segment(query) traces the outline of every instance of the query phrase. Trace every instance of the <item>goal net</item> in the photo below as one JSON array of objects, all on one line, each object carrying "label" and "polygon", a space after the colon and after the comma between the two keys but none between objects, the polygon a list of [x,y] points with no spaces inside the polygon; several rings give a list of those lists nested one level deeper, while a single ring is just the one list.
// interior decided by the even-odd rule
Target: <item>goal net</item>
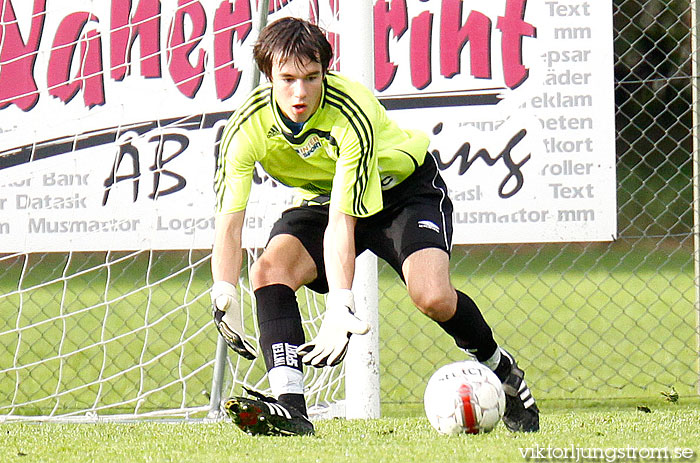
[{"label": "goal net", "polygon": [[[92,420],[155,417],[217,418],[219,398],[243,392],[243,386],[265,392],[268,388],[263,360],[250,361],[226,353],[211,320],[209,294],[213,199],[211,187],[221,128],[229,114],[255,83],[251,51],[260,24],[286,15],[310,19],[325,28],[337,52],[341,9],[338,0],[270,0],[266,15],[256,12],[258,2],[247,0],[142,0],[35,2],[0,0],[0,128],[6,141],[0,155],[0,211],[0,397],[0,420]],[[289,204],[289,193],[258,170],[244,231],[248,267],[260,251],[274,218]],[[344,371],[342,367],[305,370],[308,403],[317,414],[342,414]],[[302,289],[298,294],[307,337],[318,331],[324,298]],[[247,336],[257,346],[255,307],[245,268],[239,288]]]}]

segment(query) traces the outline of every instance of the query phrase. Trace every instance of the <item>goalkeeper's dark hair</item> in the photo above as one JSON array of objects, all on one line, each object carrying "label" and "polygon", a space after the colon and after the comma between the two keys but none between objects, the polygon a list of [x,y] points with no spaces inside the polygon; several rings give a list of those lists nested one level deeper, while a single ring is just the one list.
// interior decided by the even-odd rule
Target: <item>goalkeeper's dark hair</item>
[{"label": "goalkeeper's dark hair", "polygon": [[327,71],[333,54],[332,48],[325,35],[324,31],[317,26],[300,18],[286,17],[275,21],[266,26],[261,33],[253,49],[253,55],[259,69],[265,74],[267,78],[271,80],[272,68],[275,61],[283,64],[290,60],[300,65],[304,64],[308,61],[320,62],[324,76]]}]

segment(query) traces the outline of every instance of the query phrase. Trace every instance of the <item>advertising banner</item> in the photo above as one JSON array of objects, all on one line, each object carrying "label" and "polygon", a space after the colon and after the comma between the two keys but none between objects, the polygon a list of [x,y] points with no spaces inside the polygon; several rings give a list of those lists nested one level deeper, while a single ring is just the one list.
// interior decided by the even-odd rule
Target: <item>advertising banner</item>
[{"label": "advertising banner", "polygon": [[[251,57],[256,2],[249,0],[64,0],[60,2],[0,0],[0,252],[19,252],[210,248],[213,237],[213,179],[219,139],[225,120],[248,93],[255,70]],[[612,16],[612,2],[507,0],[394,0],[374,2],[374,53],[375,93],[401,125],[422,129],[432,137],[430,151],[438,160],[455,206],[455,244],[484,243],[612,240],[616,234]],[[289,190],[269,180],[262,170],[257,170],[243,236],[246,246],[263,246],[273,221],[291,202]],[[329,30],[333,45],[348,39],[338,32],[343,17],[336,0],[271,2],[271,19],[303,13]]]}]

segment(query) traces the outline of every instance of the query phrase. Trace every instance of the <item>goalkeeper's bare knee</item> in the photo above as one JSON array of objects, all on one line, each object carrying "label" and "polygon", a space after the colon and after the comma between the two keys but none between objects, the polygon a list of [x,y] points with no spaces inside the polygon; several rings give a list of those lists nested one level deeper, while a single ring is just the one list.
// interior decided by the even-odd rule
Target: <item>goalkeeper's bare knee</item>
[{"label": "goalkeeper's bare knee", "polygon": [[437,288],[428,289],[419,293],[413,292],[408,292],[414,304],[420,311],[433,320],[440,322],[446,321],[453,317],[457,304],[457,293],[451,286],[445,289]]}]

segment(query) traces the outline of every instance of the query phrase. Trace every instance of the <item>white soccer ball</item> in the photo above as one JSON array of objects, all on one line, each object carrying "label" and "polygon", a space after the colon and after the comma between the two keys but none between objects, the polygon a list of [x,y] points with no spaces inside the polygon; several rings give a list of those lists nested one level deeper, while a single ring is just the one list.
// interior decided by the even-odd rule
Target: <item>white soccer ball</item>
[{"label": "white soccer ball", "polygon": [[490,432],[502,418],[505,408],[505,394],[501,383],[497,376],[487,367],[476,361],[462,361],[443,366],[434,373],[427,384],[424,396],[425,412],[431,424],[439,433],[452,435],[462,433],[468,433],[473,434]]}]

